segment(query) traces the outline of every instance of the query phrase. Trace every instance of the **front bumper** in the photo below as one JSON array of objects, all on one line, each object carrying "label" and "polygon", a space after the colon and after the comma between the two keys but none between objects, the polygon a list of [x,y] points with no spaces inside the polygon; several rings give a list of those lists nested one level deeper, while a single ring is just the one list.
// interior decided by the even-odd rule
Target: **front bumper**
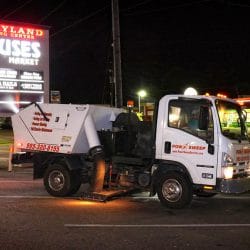
[{"label": "front bumper", "polygon": [[225,193],[233,193],[237,194],[238,193],[242,193],[246,192],[250,190],[250,176],[247,176],[249,177],[234,179],[229,179],[227,180],[223,179],[219,179],[217,183],[218,183],[218,188],[220,192]]}]

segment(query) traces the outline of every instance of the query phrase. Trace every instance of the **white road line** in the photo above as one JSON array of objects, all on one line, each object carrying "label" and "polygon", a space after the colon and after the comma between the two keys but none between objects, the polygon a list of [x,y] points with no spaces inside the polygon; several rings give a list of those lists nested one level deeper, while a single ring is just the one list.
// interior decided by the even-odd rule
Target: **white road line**
[{"label": "white road line", "polygon": [[250,227],[250,224],[144,224],[146,225],[142,224],[141,225],[137,224],[65,224],[64,227],[73,228],[121,228],[227,228],[246,227]]},{"label": "white road line", "polygon": [[12,198],[18,199],[22,198],[33,199],[49,199],[47,198],[52,199],[56,199],[56,197],[50,196],[35,196],[29,195],[31,196],[26,195],[28,196],[20,195],[0,195],[0,199],[5,198],[7,199]]},{"label": "white road line", "polygon": [[40,184],[40,182],[34,182],[34,180],[1,180],[0,178],[0,183],[32,183],[32,181],[35,185],[35,183]]},{"label": "white road line", "polygon": [[[218,199],[216,200],[221,199],[250,199],[250,194],[244,194],[237,196],[229,196],[225,194],[225,195],[222,196],[222,195],[215,197],[212,198],[214,199]],[[125,198],[131,198],[135,200],[141,200],[145,199],[150,200],[158,200],[158,197],[157,196],[151,197],[134,197],[128,196]],[[203,201],[206,199],[201,199],[200,197],[196,198],[195,196],[194,200],[197,201]]]},{"label": "white road line", "polygon": [[132,196],[128,196],[126,197],[131,198],[137,200],[150,199],[154,200],[157,199],[159,198],[157,197],[149,197],[151,196],[147,197],[143,197],[137,196],[138,197]]}]

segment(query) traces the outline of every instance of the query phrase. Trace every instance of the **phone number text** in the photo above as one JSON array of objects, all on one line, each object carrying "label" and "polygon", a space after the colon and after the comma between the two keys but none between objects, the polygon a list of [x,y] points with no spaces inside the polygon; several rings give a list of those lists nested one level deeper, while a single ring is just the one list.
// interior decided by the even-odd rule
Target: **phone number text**
[{"label": "phone number text", "polygon": [[42,151],[55,152],[59,152],[60,147],[57,145],[42,144],[28,143],[27,142],[26,149],[37,151]]}]

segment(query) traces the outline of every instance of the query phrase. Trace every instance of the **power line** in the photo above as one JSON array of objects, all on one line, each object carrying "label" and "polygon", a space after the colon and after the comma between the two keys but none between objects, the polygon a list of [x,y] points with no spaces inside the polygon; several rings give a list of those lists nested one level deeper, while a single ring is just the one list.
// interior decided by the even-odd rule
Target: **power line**
[{"label": "power line", "polygon": [[40,20],[38,23],[40,24],[46,19],[54,13],[64,5],[67,0],[65,0],[60,3],[46,15],[42,18]]},{"label": "power line", "polygon": [[[62,55],[65,53],[66,53],[72,49],[76,45],[78,46],[81,42],[82,44],[82,38],[78,36],[76,37],[74,37],[70,36],[70,40],[72,44],[71,43],[71,47],[67,46],[67,47],[64,46],[62,50],[60,47],[57,47],[57,50],[61,56]],[[89,40],[98,33],[103,32],[101,31],[106,30],[106,26],[100,26],[99,24],[98,28],[100,29],[96,29],[91,32],[88,32],[88,40]],[[66,40],[65,40],[66,42],[68,41]]]},{"label": "power line", "polygon": [[29,0],[23,3],[23,4],[12,11],[8,14],[6,14],[6,15],[2,17],[2,19],[6,19],[7,18],[16,12],[21,9],[28,4],[34,0]]},{"label": "power line", "polygon": [[232,6],[243,7],[250,8],[250,5],[244,4],[233,3],[229,2],[228,4]]},{"label": "power line", "polygon": [[121,11],[125,12],[123,11],[129,11],[129,10],[137,8],[139,6],[141,6],[147,4],[147,3],[153,1],[151,0],[146,0],[142,2],[140,2],[132,6],[125,9],[121,9]]},{"label": "power line", "polygon": [[213,0],[202,0],[200,1],[196,1],[182,4],[170,6],[165,8],[154,9],[150,10],[146,11],[148,10],[137,12],[132,13],[128,14],[125,15],[129,15],[144,14],[147,14],[155,12],[155,13],[158,12],[167,11],[171,9],[178,8],[186,7],[191,6],[196,4],[200,4],[205,2],[209,2]]},{"label": "power line", "polygon": [[106,9],[108,7],[104,7],[104,8],[98,10],[84,17],[79,19],[73,23],[57,31],[50,35],[50,37],[53,37],[61,33],[70,28],[71,28],[80,23],[87,20],[92,17],[100,13]]}]

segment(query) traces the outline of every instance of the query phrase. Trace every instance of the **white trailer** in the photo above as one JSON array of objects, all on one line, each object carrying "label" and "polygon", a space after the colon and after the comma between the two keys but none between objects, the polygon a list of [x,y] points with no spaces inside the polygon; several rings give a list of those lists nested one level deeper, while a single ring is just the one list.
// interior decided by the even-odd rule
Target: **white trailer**
[{"label": "white trailer", "polygon": [[[214,97],[198,96],[166,95],[160,101],[155,116],[154,122],[141,122],[134,113],[118,109],[93,105],[76,105],[54,104],[31,105],[12,117],[16,152],[28,152],[34,164],[34,178],[44,178],[45,189],[53,196],[67,196],[77,192],[82,182],[90,182],[89,193],[85,196],[92,197],[101,193],[106,189],[129,189],[133,188],[150,191],[150,196],[157,193],[162,205],[173,208],[180,208],[190,204],[193,195],[209,197],[221,192],[226,193],[242,193],[250,190],[250,145],[245,124],[246,118],[239,105],[233,100]],[[23,154],[16,154],[13,160],[18,163],[23,160]]]}]

